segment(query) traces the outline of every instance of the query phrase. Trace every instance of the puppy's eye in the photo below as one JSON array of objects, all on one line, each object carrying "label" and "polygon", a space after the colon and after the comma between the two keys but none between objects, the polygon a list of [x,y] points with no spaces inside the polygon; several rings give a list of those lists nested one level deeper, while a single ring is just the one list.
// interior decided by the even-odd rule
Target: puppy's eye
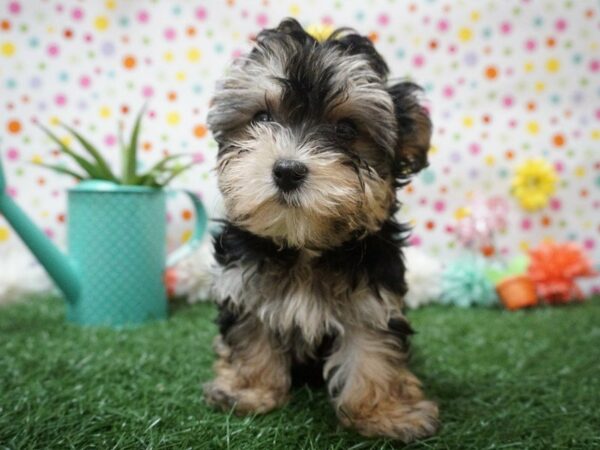
[{"label": "puppy's eye", "polygon": [[270,122],[273,120],[271,115],[269,112],[265,111],[259,111],[259,112],[255,114],[253,118],[253,122],[257,123],[264,122]]},{"label": "puppy's eye", "polygon": [[358,135],[358,129],[356,125],[352,120],[348,119],[342,119],[336,123],[336,128],[335,126],[336,133],[340,138],[346,140],[350,141],[355,139]]}]

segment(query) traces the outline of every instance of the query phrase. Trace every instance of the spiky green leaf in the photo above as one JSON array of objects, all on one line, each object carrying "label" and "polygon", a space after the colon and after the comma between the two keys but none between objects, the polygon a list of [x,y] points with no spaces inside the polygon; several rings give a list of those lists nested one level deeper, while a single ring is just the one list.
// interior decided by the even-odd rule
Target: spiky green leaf
[{"label": "spiky green leaf", "polygon": [[59,165],[50,164],[39,162],[35,162],[31,164],[55,171],[56,172],[72,176],[80,181],[84,179],[85,179],[85,177],[71,170]]},{"label": "spiky green leaf", "polygon": [[67,130],[75,137],[85,150],[89,151],[88,152],[96,162],[98,168],[102,171],[105,178],[110,180],[116,182],[117,180],[106,161],[95,147],[86,139],[79,133],[71,127],[65,124],[60,124]]},{"label": "spiky green leaf", "polygon": [[66,145],[51,131],[46,127],[40,124],[37,125],[46,133],[48,137],[58,145],[61,151],[69,156],[88,174],[90,178],[95,179],[107,179],[99,168],[91,162],[87,160],[81,156],[71,149]]},{"label": "spiky green leaf", "polygon": [[137,155],[138,141],[141,126],[141,122],[147,106],[145,104],[138,114],[135,121],[129,144],[125,153],[125,161],[123,179],[123,184],[136,184]]}]

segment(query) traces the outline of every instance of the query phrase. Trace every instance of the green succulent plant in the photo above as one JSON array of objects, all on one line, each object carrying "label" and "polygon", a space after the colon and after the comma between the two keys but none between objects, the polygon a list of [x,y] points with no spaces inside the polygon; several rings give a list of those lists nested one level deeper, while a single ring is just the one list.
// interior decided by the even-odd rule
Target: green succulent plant
[{"label": "green succulent plant", "polygon": [[84,155],[80,154],[67,145],[55,134],[45,126],[39,125],[48,137],[59,146],[60,151],[72,159],[78,166],[78,170],[72,170],[61,165],[35,162],[36,165],[41,166],[59,173],[69,175],[81,181],[87,179],[104,180],[124,185],[134,185],[160,188],[165,186],[175,178],[183,173],[196,163],[192,161],[185,164],[180,163],[181,158],[189,158],[191,155],[175,154],[164,157],[144,172],[138,174],[137,159],[137,151],[142,119],[145,111],[145,106],[137,115],[131,135],[126,144],[121,137],[119,141],[122,154],[122,172],[120,176],[116,175],[98,149],[87,139],[76,130],[65,124],[59,124],[70,133],[85,151]]}]

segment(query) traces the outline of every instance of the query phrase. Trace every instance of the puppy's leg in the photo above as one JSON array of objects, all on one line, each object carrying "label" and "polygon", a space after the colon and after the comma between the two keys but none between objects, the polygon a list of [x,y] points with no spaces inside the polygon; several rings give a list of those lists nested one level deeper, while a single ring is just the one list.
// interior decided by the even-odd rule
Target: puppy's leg
[{"label": "puppy's leg", "polygon": [[232,325],[226,332],[215,339],[214,347],[218,357],[215,367],[216,377],[213,381],[204,385],[205,400],[210,404],[225,410],[233,408],[237,414],[265,413],[284,404],[287,400],[291,382],[289,357],[273,343],[272,338],[262,324],[257,320],[249,316],[245,316]]},{"label": "puppy's leg", "polygon": [[361,434],[368,436],[385,436],[407,442],[434,434],[438,424],[438,409],[435,403],[425,400],[418,380],[406,367],[406,352],[402,336],[397,336],[397,330],[376,330],[364,328],[347,329],[343,336],[338,337],[334,353],[327,360],[324,370],[324,375],[328,383],[328,389],[339,418],[343,425],[356,428]]}]

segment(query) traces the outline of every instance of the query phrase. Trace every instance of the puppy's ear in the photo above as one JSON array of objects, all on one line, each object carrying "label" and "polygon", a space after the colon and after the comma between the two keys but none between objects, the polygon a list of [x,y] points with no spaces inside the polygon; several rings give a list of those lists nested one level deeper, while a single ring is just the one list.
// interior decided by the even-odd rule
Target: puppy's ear
[{"label": "puppy's ear", "polygon": [[359,35],[351,29],[347,28],[340,28],[332,33],[327,41],[342,48],[347,54],[354,55],[361,55],[366,59],[373,70],[385,81],[389,72],[388,66],[382,56],[378,53],[373,44],[366,36]]},{"label": "puppy's ear", "polygon": [[397,126],[397,142],[395,152],[396,159],[395,170],[396,178],[402,179],[418,172],[428,166],[427,153],[430,147],[430,140],[432,132],[432,125],[428,113],[418,100],[418,93],[422,90],[419,86],[410,82],[401,82],[388,87],[388,91],[393,101]]},{"label": "puppy's ear", "polygon": [[268,40],[273,39],[281,41],[283,37],[287,36],[291,37],[293,41],[303,45],[312,44],[316,43],[316,39],[307,33],[302,27],[298,21],[292,18],[286,18],[281,21],[276,28],[270,29],[264,29],[258,34],[256,39],[258,43],[266,43]]}]

